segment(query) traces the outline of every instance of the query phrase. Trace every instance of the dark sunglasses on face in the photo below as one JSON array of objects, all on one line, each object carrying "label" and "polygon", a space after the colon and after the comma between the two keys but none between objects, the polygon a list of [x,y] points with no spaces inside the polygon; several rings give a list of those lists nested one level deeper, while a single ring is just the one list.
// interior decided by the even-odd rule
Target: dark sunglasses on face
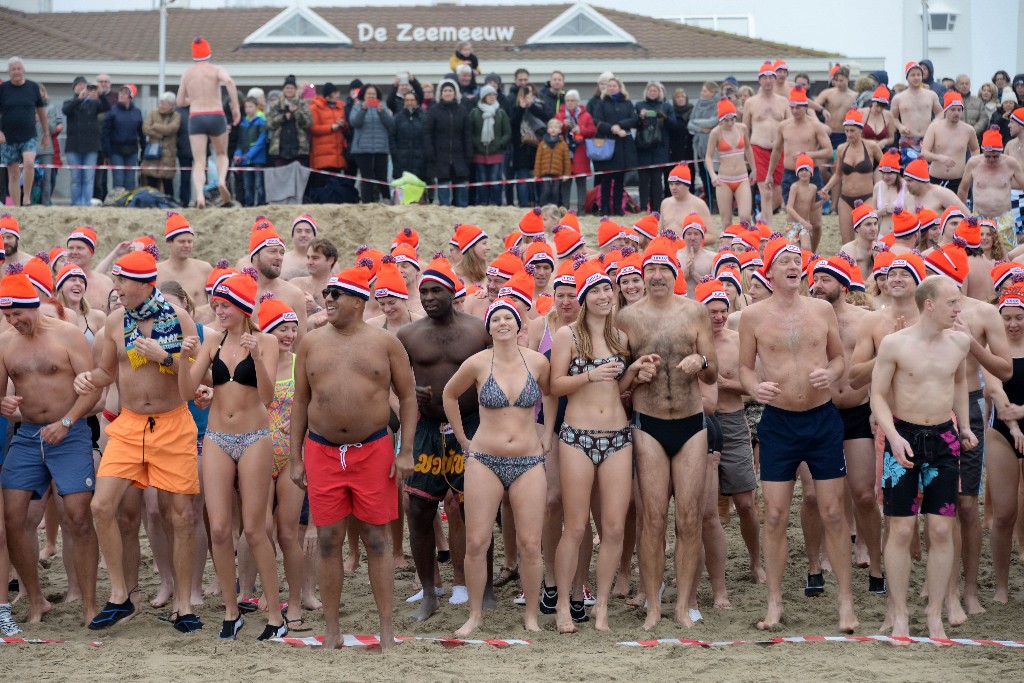
[{"label": "dark sunglasses on face", "polygon": [[341,296],[342,292],[336,289],[327,288],[327,289],[322,290],[322,296],[325,300],[329,298],[333,300],[337,300]]}]

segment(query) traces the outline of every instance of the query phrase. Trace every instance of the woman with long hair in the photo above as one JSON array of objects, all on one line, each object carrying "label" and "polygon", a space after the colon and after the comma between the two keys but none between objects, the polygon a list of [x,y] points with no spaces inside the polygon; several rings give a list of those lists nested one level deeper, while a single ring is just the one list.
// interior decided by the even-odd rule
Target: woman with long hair
[{"label": "woman with long hair", "polygon": [[620,216],[624,215],[622,202],[623,198],[625,169],[637,164],[637,153],[631,131],[638,126],[639,118],[622,83],[616,78],[609,78],[606,84],[605,90],[595,109],[590,112],[595,123],[597,132],[595,138],[614,145],[614,151],[610,159],[594,162],[595,171],[604,171],[600,177],[600,207],[603,214]]},{"label": "woman with long hair", "polygon": [[859,110],[864,124],[862,135],[863,139],[875,141],[883,150],[894,143],[896,126],[895,121],[888,109],[890,100],[890,93],[887,87],[880,84],[874,91],[867,106]]},{"label": "woman with long hair", "polygon": [[644,297],[646,293],[642,269],[641,255],[631,247],[622,248],[623,257],[618,263],[618,269],[615,276],[615,280],[618,291],[617,303],[620,310],[628,305],[635,303]]},{"label": "woman with long hair", "polygon": [[[487,555],[491,543],[493,523],[504,493],[508,491],[516,522],[520,569],[526,602],[524,624],[527,631],[541,631],[537,620],[542,568],[540,546],[544,517],[546,486],[543,463],[551,445],[552,427],[546,424],[542,436],[535,427],[535,404],[543,398],[545,414],[552,415],[555,407],[549,388],[549,363],[543,355],[518,345],[517,338],[522,326],[520,314],[509,299],[498,298],[491,304],[485,317],[485,326],[493,341],[493,347],[475,354],[463,363],[446,385],[443,394],[444,411],[466,456],[465,477],[466,560],[465,570],[469,599],[470,618],[455,634],[464,638],[483,624],[483,602]],[[480,407],[480,427],[471,441],[463,431],[459,397],[472,388],[476,388]]]},{"label": "woman with long hair", "polygon": [[55,280],[55,290],[57,294],[57,299],[62,305],[78,314],[77,319],[78,328],[83,332],[91,346],[96,335],[104,325],[105,316],[102,312],[91,308],[85,296],[88,280],[86,273],[77,264],[65,264],[57,274]]},{"label": "woman with long hair", "polygon": [[[734,201],[737,207],[740,221],[751,221],[753,197],[750,184],[754,181],[754,159],[746,126],[738,121],[736,109],[729,100],[720,100],[718,104],[719,124],[712,129],[708,139],[704,162],[710,182],[715,189],[723,229],[732,223]],[[720,168],[715,172],[713,160],[717,153]]]},{"label": "woman with long hair", "polygon": [[573,576],[577,574],[580,546],[589,532],[592,490],[596,482],[600,492],[600,529],[601,543],[597,564],[597,598],[594,609],[595,629],[608,631],[608,601],[623,547],[624,531],[632,487],[632,432],[620,396],[639,380],[638,374],[645,371],[647,381],[653,374],[653,362],[628,364],[626,335],[616,328],[614,320],[615,294],[611,279],[598,261],[581,260],[576,263],[576,298],[581,307],[577,321],[557,331],[552,352],[552,391],[569,397],[559,435],[558,453],[560,480],[573,483],[562,490],[564,528],[556,555],[557,607],[557,627],[560,632],[574,632],[584,607],[582,601],[571,601]]},{"label": "woman with long hair", "polygon": [[288,627],[281,612],[276,562],[267,532],[267,513],[273,465],[273,451],[267,407],[273,402],[278,358],[278,343],[275,337],[260,333],[252,319],[256,302],[256,272],[248,268],[245,273],[228,278],[216,287],[211,298],[211,306],[224,333],[220,336],[210,335],[201,345],[197,336],[183,341],[182,355],[193,361],[179,372],[179,390],[183,400],[191,399],[209,370],[212,374],[215,395],[211,403],[209,424],[204,443],[203,475],[214,562],[225,606],[225,616],[219,636],[221,640],[234,640],[244,624],[237,602],[233,524],[234,483],[237,477],[243,530],[246,540],[255,559],[268,605],[268,624],[257,639],[262,641],[287,634]]}]

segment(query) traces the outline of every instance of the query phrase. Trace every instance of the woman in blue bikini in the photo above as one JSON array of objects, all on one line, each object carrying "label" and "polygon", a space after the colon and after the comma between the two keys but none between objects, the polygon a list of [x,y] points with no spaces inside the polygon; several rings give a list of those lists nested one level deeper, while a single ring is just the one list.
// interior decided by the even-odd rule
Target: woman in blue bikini
[{"label": "woman in blue bikini", "polygon": [[[520,314],[509,299],[498,298],[491,304],[484,318],[494,347],[471,356],[450,379],[443,392],[444,411],[467,458],[465,465],[466,575],[470,610],[469,619],[455,634],[464,638],[483,624],[483,596],[487,573],[486,565],[494,521],[504,493],[508,491],[516,524],[522,586],[526,597],[525,628],[529,631],[541,631],[537,620],[542,568],[540,549],[546,498],[546,478],[542,467],[553,436],[553,420],[539,434],[535,421],[535,405],[543,397],[544,415],[555,416],[555,402],[549,391],[549,363],[541,353],[518,346],[517,336],[522,326]],[[458,399],[469,390],[477,391],[480,407],[480,426],[471,442],[464,433]]]}]

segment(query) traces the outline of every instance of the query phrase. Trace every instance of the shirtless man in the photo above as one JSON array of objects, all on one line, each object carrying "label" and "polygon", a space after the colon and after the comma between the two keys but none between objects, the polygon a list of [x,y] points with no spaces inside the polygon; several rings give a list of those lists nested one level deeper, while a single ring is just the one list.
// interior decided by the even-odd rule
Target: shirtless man
[{"label": "shirtless man", "polygon": [[0,236],[2,236],[6,263],[18,262],[24,264],[28,262],[32,257],[32,255],[24,252],[19,249],[20,236],[20,226],[17,218],[8,213],[0,213]]},{"label": "shirtless man", "polygon": [[963,200],[950,189],[932,183],[928,163],[921,157],[910,162],[904,170],[904,180],[910,197],[905,203],[907,208],[914,210],[921,207],[930,209],[940,216],[948,206],[956,206],[964,212],[968,211],[967,207]]},{"label": "shirtless man", "polygon": [[[1003,321],[996,306],[963,295],[952,329],[967,335],[970,345],[966,365],[966,385],[968,392],[968,411],[971,431],[978,435],[976,446],[965,448],[959,456],[960,497],[956,512],[960,522],[961,546],[965,579],[964,600],[968,615],[985,612],[977,595],[977,579],[980,556],[982,532],[978,511],[978,497],[982,488],[983,475],[985,419],[985,401],[980,376],[981,367],[1001,381],[1009,380],[1013,373],[1013,364]],[[965,249],[955,243],[931,252],[926,258],[926,269],[950,279],[961,291],[969,274],[969,258]],[[958,626],[963,611],[959,604],[958,576],[954,573],[947,599],[951,623]]]},{"label": "shirtless man", "polygon": [[653,380],[634,389],[634,455],[640,494],[644,502],[639,554],[642,588],[649,598],[644,630],[654,629],[661,619],[660,588],[664,578],[666,526],[670,496],[675,495],[676,550],[674,560],[678,591],[674,617],[675,623],[688,627],[694,626],[687,607],[701,550],[707,455],[707,437],[699,380],[711,386],[717,382],[718,372],[710,321],[704,307],[696,301],[672,294],[679,271],[674,237],[660,236],[651,241],[643,255],[643,272],[648,295],[619,312],[618,324],[628,337],[631,357],[653,355],[660,366]]},{"label": "shirtless man", "polygon": [[[394,583],[394,565],[388,542],[388,524],[398,517],[398,482],[411,473],[414,424],[416,420],[415,382],[406,351],[393,335],[363,323],[363,309],[370,294],[367,270],[359,266],[340,272],[327,286],[327,325],[310,333],[297,350],[295,361],[295,395],[291,417],[291,454],[290,477],[301,487],[308,490],[312,523],[317,527],[320,557],[319,577],[326,628],[324,647],[333,649],[343,646],[339,623],[339,608],[343,581],[342,550],[350,518],[358,522],[367,553],[370,580],[379,618],[381,647],[386,649],[395,645],[392,616]],[[390,412],[389,399],[392,389],[398,398],[402,445],[396,458],[387,430]]]},{"label": "shirtless man", "polygon": [[841,247],[840,251],[845,252],[851,256],[859,267],[862,273],[871,273],[873,264],[875,243],[878,239],[879,223],[878,214],[870,204],[862,204],[854,207],[851,216],[854,239]]},{"label": "shirtless man", "polygon": [[328,238],[317,238],[308,244],[305,258],[307,275],[291,279],[289,283],[299,288],[303,292],[308,320],[309,330],[326,325],[326,314],[324,310],[325,301],[322,293],[326,288],[332,274],[336,270],[338,254],[337,248]]},{"label": "shirtless man", "polygon": [[711,216],[707,204],[691,192],[692,184],[691,172],[688,165],[681,164],[672,169],[669,175],[668,184],[671,195],[663,200],[659,208],[660,216],[659,230],[671,229],[679,234],[683,232],[682,224],[684,218],[691,214],[698,214],[706,225],[711,223]]},{"label": "shirtless man", "polygon": [[300,342],[307,329],[306,303],[303,291],[280,277],[285,250],[284,243],[270,222],[264,218],[255,225],[250,237],[249,248],[249,258],[258,275],[257,281],[258,289],[257,298],[267,291],[272,292],[276,298],[283,301],[294,310],[298,319],[298,327],[296,345]]},{"label": "shirtless man", "polygon": [[848,67],[841,66],[834,70],[831,81],[832,86],[822,91],[815,99],[815,103],[829,113],[826,117],[830,130],[829,136],[834,149],[846,141],[843,123],[846,113],[856,103],[857,94],[848,88],[850,75]]},{"label": "shirtless man", "polygon": [[[893,636],[910,636],[907,597],[911,567],[910,549],[918,508],[919,482],[923,483],[923,500],[919,510],[928,515],[929,545],[927,575],[928,605],[926,609],[928,631],[931,638],[946,638],[942,620],[943,599],[953,571],[953,537],[959,477],[958,459],[961,448],[974,448],[978,442],[969,425],[965,361],[971,345],[965,334],[951,329],[960,311],[962,296],[955,286],[945,278],[929,277],[920,284],[914,296],[921,315],[918,322],[883,339],[871,377],[871,403],[873,416],[886,437],[882,484],[884,513],[888,519],[888,533],[884,558],[888,573]],[[956,415],[959,435],[950,418],[951,412]]]},{"label": "shirtless man", "polygon": [[[1013,248],[1022,243],[1022,232],[1018,231],[1011,207],[1011,192],[1013,188],[1024,189],[1024,166],[1015,158],[1003,153],[1003,144],[999,131],[989,130],[983,136],[981,147],[982,154],[968,161],[958,193],[960,199],[965,200],[969,191],[973,188],[973,207],[976,215],[996,221],[999,235]],[[1016,250],[1011,253],[1011,258],[1016,258]]]},{"label": "shirtless man", "polygon": [[290,281],[295,278],[308,276],[308,264],[307,260],[308,250],[312,242],[318,236],[318,226],[310,214],[302,214],[294,219],[291,229],[292,239],[292,248],[285,253],[282,269],[282,279]]},{"label": "shirtless man", "polygon": [[[436,546],[433,525],[439,502],[452,490],[457,497],[462,493],[465,467],[464,457],[446,419],[441,400],[444,387],[465,360],[488,347],[491,342],[481,319],[454,310],[452,303],[460,282],[445,259],[436,259],[424,270],[420,285],[420,299],[428,317],[402,327],[396,334],[409,355],[416,381],[415,391],[419,414],[413,446],[416,463],[413,473],[404,481],[409,497],[409,524],[410,546],[420,582],[424,588],[419,608],[408,617],[413,620],[426,621],[438,608],[439,604],[434,591]],[[471,439],[479,423],[476,391],[467,391],[459,400],[465,434]],[[450,539],[453,567],[462,572],[465,550],[464,527],[453,528]],[[485,587],[484,605],[494,607],[490,561]]]},{"label": "shirtless man", "polygon": [[832,399],[838,409],[844,425],[843,447],[848,469],[847,488],[854,505],[857,535],[868,551],[869,591],[880,595],[886,592],[881,563],[881,518],[875,496],[875,453],[867,388],[852,389],[849,374],[861,324],[868,311],[845,301],[851,285],[851,264],[844,260],[842,251],[838,256],[819,260],[812,265],[814,282],[812,295],[831,304],[836,315],[847,370],[839,381],[831,386]]},{"label": "shirtless man", "polygon": [[165,238],[169,253],[169,258],[158,263],[158,284],[167,281],[178,281],[195,302],[202,302],[204,298],[206,281],[212,271],[212,265],[199,259],[191,258],[195,237],[195,231],[184,217],[178,212],[168,212],[165,229]]},{"label": "shirtless man", "polygon": [[20,578],[22,595],[28,595],[28,623],[37,624],[52,607],[41,591],[37,569],[38,553],[35,525],[25,523],[31,499],[45,496],[53,480],[63,501],[65,515],[60,524],[74,538],[73,557],[86,625],[96,616],[96,580],[98,549],[89,506],[95,482],[90,430],[83,419],[99,399],[99,390],[78,396],[72,386],[76,374],[91,368],[90,347],[75,325],[41,315],[38,293],[24,274],[10,274],[0,282],[0,307],[10,328],[0,336],[0,385],[7,394],[8,380],[13,381],[14,392],[0,400],[0,414],[10,420],[20,420],[20,428],[11,440],[2,471],[5,522],[11,561]]},{"label": "shirtless man", "polygon": [[212,53],[206,38],[196,37],[191,44],[192,57],[196,63],[187,69],[182,75],[177,93],[177,107],[189,107],[188,129],[193,161],[192,178],[197,208],[205,208],[204,188],[206,183],[207,145],[212,144],[216,158],[221,204],[228,204],[231,200],[231,195],[226,184],[229,162],[227,147],[228,128],[221,97],[221,85],[225,85],[232,114],[231,125],[236,126],[240,123],[241,117],[235,83],[226,70],[209,62]]},{"label": "shirtless man", "polygon": [[[161,516],[172,551],[174,586],[191,586],[194,548],[194,524],[193,498],[199,491],[197,428],[176,387],[182,338],[197,335],[195,324],[183,309],[167,303],[155,285],[157,277],[156,259],[147,251],[134,251],[118,260],[114,268],[114,288],[125,307],[111,313],[93,345],[98,366],[75,377],[75,390],[83,396],[116,382],[122,406],[119,417],[106,428],[107,443],[97,474],[96,488],[91,507],[100,546],[111,583],[110,599],[88,626],[93,630],[105,629],[134,616],[138,609],[131,596],[125,573],[137,571],[137,567],[125,568],[122,536],[118,526],[118,508],[129,486],[157,488]],[[191,613],[190,590],[178,590],[174,594],[175,630],[189,634],[203,626],[197,615]]]},{"label": "shirtless man", "polygon": [[905,74],[908,88],[894,95],[891,105],[891,113],[900,136],[901,165],[905,166],[921,156],[923,139],[932,120],[942,114],[942,107],[937,96],[923,81],[923,70],[917,61],[909,61],[905,66]]},{"label": "shirtless man", "polygon": [[[759,629],[774,629],[783,616],[782,581],[787,561],[787,528],[796,473],[801,462],[806,462],[812,475],[829,558],[839,586],[839,629],[849,634],[859,626],[853,604],[850,536],[843,514],[846,468],[843,452],[844,423],[831,398],[831,386],[844,378],[845,360],[835,312],[826,302],[800,296],[802,261],[800,248],[778,237],[765,248],[765,268],[775,289],[771,297],[744,309],[740,322],[740,375],[745,393],[766,406],[757,430],[760,443],[760,469],[765,506],[765,553],[768,589],[767,616],[757,624]],[[761,375],[754,364],[761,359]]]},{"label": "shirtless man", "polygon": [[82,268],[91,286],[86,291],[85,297],[90,307],[103,311],[107,310],[107,296],[113,287],[113,281],[105,274],[97,271],[92,268],[97,242],[96,232],[90,226],[82,226],[75,229],[66,240],[67,252],[66,259],[68,263],[73,263]]},{"label": "shirtless man", "polygon": [[[797,180],[796,161],[799,154],[807,154],[814,162],[815,167],[810,180],[820,191],[824,185],[822,177],[818,167],[831,161],[833,150],[829,138],[829,128],[808,113],[808,102],[806,92],[801,88],[795,88],[790,91],[789,104],[792,117],[779,124],[769,163],[770,168],[781,160],[784,168],[781,187],[783,202],[788,202],[789,189]],[[774,181],[770,178],[765,181],[770,190]]]},{"label": "shirtless man", "polygon": [[775,93],[776,77],[771,62],[764,62],[759,71],[759,92],[754,96],[749,98],[743,108],[743,123],[750,132],[756,166],[756,178],[761,195],[763,220],[768,221],[776,208],[782,205],[782,165],[768,165],[777,141],[778,129],[782,122],[791,117],[787,98]]},{"label": "shirtless man", "polygon": [[931,183],[947,188],[956,193],[959,187],[968,158],[979,153],[978,139],[974,128],[961,120],[964,109],[962,98],[958,92],[951,90],[945,93],[943,105],[944,114],[941,119],[937,118],[929,124],[921,148],[922,157],[930,163]]},{"label": "shirtless man", "polygon": [[766,579],[760,556],[760,523],[755,502],[757,482],[754,470],[751,437],[746,419],[742,385],[739,380],[739,336],[737,332],[726,328],[730,306],[728,296],[718,295],[704,302],[711,321],[718,371],[718,397],[715,414],[721,427],[723,443],[719,465],[719,493],[731,497],[739,517],[740,529],[748,553],[751,578],[758,583],[764,583]]},{"label": "shirtless man", "polygon": [[680,226],[685,247],[677,251],[676,257],[679,262],[686,280],[688,292],[694,292],[697,284],[702,277],[711,273],[716,253],[704,247],[706,231],[706,224],[700,215],[693,213],[683,219]]}]

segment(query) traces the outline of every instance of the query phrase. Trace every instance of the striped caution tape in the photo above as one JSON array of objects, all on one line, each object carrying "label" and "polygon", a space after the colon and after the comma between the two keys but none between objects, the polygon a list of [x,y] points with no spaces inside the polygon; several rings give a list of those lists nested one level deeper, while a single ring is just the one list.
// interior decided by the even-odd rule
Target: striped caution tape
[{"label": "striped caution tape", "polygon": [[[422,641],[435,642],[443,646],[480,645],[489,645],[500,648],[518,645],[533,645],[531,641],[512,639],[491,639],[485,640],[446,638],[414,637],[396,636],[396,641],[401,642],[417,640]],[[344,634],[342,638],[341,647],[376,647],[380,645],[380,640],[378,636]],[[309,646],[314,647],[323,646],[324,636],[312,636],[300,638],[291,637],[273,638],[273,641],[299,647]]]},{"label": "striped caution tape", "polygon": [[[0,644],[8,645],[27,644],[35,645],[46,644],[74,644],[73,641],[68,641],[57,639],[34,639],[5,637],[0,639]],[[94,647],[98,648],[103,646],[102,642],[95,641],[91,641],[87,643],[90,647]]]},{"label": "striped caution tape", "polygon": [[944,646],[960,645],[965,646],[995,646],[1017,648],[1024,648],[1024,641],[956,638],[950,639],[935,639],[927,637],[897,637],[882,635],[872,635],[870,636],[805,636],[783,637],[753,641],[706,641],[686,639],[682,638],[618,642],[617,645],[632,647],[648,648],[663,645],[676,645],[693,646],[706,648],[739,645],[773,645],[783,643],[845,642],[878,642],[892,644],[928,644]]}]

